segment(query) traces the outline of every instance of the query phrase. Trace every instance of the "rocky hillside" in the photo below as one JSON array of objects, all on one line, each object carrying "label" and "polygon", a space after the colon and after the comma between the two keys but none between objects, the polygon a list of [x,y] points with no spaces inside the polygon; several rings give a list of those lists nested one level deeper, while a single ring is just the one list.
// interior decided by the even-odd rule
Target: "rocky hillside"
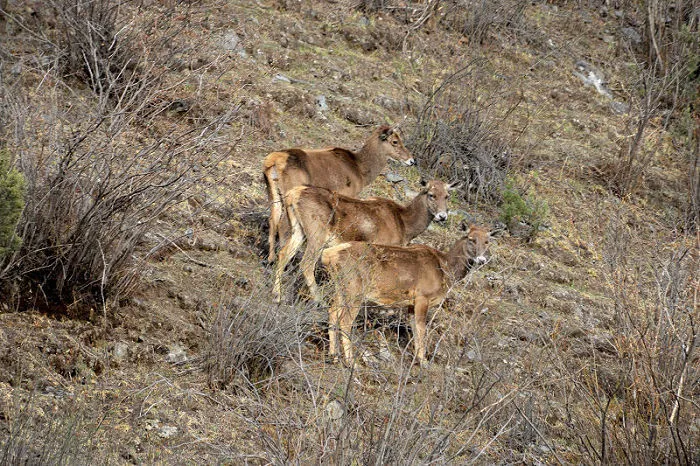
[{"label": "rocky hillside", "polygon": [[[699,80],[698,1],[633,0],[609,1],[275,1],[123,2],[112,0],[0,0],[0,319],[0,457],[3,463],[123,464],[162,463],[284,464],[649,463],[695,464],[700,460],[700,369],[698,351]],[[397,125],[418,166],[392,164],[361,194],[408,202],[424,177],[462,183],[450,200],[450,217],[415,240],[445,250],[459,235],[462,222],[478,223],[499,231],[486,265],[473,270],[428,317],[428,368],[415,365],[408,314],[369,305],[355,323],[354,341],[359,364],[352,369],[328,360],[327,308],[310,300],[296,267],[288,268],[282,305],[272,297],[272,266],[266,263],[268,203],[260,165],[268,152],[290,147],[358,147],[379,124]]]}]

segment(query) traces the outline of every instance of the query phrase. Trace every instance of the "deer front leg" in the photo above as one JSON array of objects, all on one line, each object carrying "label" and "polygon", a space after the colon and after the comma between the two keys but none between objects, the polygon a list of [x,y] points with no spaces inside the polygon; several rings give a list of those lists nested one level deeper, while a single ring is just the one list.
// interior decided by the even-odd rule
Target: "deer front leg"
[{"label": "deer front leg", "polygon": [[412,321],[412,328],[414,335],[414,348],[415,354],[421,366],[426,367],[428,363],[425,357],[426,350],[425,346],[426,328],[426,321],[428,306],[428,301],[425,297],[417,296],[415,300],[414,309],[414,313]]},{"label": "deer front leg", "polygon": [[334,305],[330,307],[329,312],[329,355],[332,361],[335,362],[337,361],[338,336],[338,328],[340,312],[340,308],[336,302]]},{"label": "deer front leg", "polygon": [[351,335],[353,323],[359,311],[359,305],[350,303],[340,311],[340,320],[339,324],[343,349],[346,363],[351,367],[355,364],[351,339]]}]

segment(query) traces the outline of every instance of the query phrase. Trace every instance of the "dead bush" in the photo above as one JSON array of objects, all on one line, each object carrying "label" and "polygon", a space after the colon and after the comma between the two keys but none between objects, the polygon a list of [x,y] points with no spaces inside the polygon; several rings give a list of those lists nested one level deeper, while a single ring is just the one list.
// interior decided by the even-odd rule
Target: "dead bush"
[{"label": "dead bush", "polygon": [[661,243],[645,245],[650,254],[638,259],[627,252],[631,248],[640,247],[638,235],[628,226],[623,211],[617,211],[611,216],[605,240],[606,273],[614,303],[614,333],[605,338],[598,336],[590,338],[591,352],[597,360],[573,358],[552,354],[566,378],[566,393],[560,393],[554,397],[566,396],[568,417],[567,424],[584,462],[648,464],[652,463],[695,464],[700,446],[694,428],[699,412],[697,404],[692,401],[697,398],[700,375],[698,370],[697,281],[694,274],[698,267],[693,238],[679,238],[671,244]]},{"label": "dead bush", "polygon": [[[16,231],[23,247],[0,262],[0,286],[14,285],[13,308],[37,306],[57,311],[59,306],[82,302],[84,310],[106,308],[108,301],[127,297],[135,285],[147,253],[138,249],[161,215],[220,177],[215,168],[235,142],[220,133],[235,120],[236,108],[203,115],[196,120],[182,120],[172,107],[184,100],[173,99],[172,89],[183,82],[166,82],[167,61],[178,46],[175,38],[187,21],[169,21],[170,10],[163,8],[139,9],[138,5],[111,0],[69,2],[58,0],[48,2],[57,13],[55,28],[33,29],[18,16],[11,18],[31,33],[28,37],[56,55],[51,65],[26,66],[25,72],[1,84],[0,120],[6,123],[0,130],[26,183],[25,206]],[[35,88],[26,87],[26,79],[40,78]],[[196,70],[204,82],[208,66]],[[22,61],[7,48],[8,58]],[[90,87],[76,85],[76,78]]]},{"label": "dead bush", "polygon": [[443,3],[440,16],[440,24],[449,30],[457,31],[467,37],[472,44],[484,44],[488,36],[493,30],[506,28],[513,29],[519,28],[527,2],[515,0],[448,0]]},{"label": "dead bush", "polygon": [[265,288],[257,288],[247,296],[240,296],[230,299],[212,311],[213,316],[204,357],[204,369],[207,374],[210,386],[221,388],[247,389],[265,381],[276,372],[280,365],[292,355],[298,353],[316,320],[312,311],[313,306],[300,303],[294,306],[280,306],[269,301],[269,291]]},{"label": "dead bush", "polygon": [[[19,396],[8,396],[0,406],[7,429],[0,430],[0,463],[11,465],[46,464],[69,464],[86,465],[95,464],[94,451],[89,448],[96,439],[96,434],[99,429],[99,420],[95,422],[89,420],[83,406],[78,406],[77,402],[62,403],[61,408],[49,409],[41,406],[39,394],[31,393],[22,401]],[[62,397],[68,394],[58,393]]]},{"label": "dead bush", "polygon": [[420,167],[429,173],[429,177],[438,176],[444,177],[452,182],[462,182],[461,192],[467,201],[474,202],[481,200],[499,200],[510,163],[510,151],[505,141],[498,136],[498,131],[488,118],[488,109],[481,107],[477,102],[476,92],[477,72],[478,67],[475,62],[448,77],[429,98],[423,107],[414,126],[407,131],[406,143],[411,152],[418,155]]},{"label": "dead bush", "polygon": [[[219,137],[220,129],[232,119],[231,114],[224,114],[199,126],[174,126],[162,130],[154,120],[150,121],[150,137],[134,137],[133,122],[140,121],[137,108],[130,112],[102,107],[76,106],[68,110],[57,106],[47,106],[44,96],[35,98],[19,91],[6,89],[6,108],[9,115],[12,151],[17,154],[16,166],[26,180],[25,206],[17,228],[21,249],[5,257],[0,270],[0,282],[22,282],[20,296],[13,297],[22,302],[19,307],[78,303],[82,301],[89,307],[105,308],[108,299],[118,300],[129,295],[139,274],[137,248],[160,215],[189,196],[215,174],[217,163],[225,154],[218,149],[227,142]],[[160,91],[144,89],[143,100],[147,100]],[[56,89],[53,98],[61,98]],[[42,113],[45,118],[33,118]]]}]

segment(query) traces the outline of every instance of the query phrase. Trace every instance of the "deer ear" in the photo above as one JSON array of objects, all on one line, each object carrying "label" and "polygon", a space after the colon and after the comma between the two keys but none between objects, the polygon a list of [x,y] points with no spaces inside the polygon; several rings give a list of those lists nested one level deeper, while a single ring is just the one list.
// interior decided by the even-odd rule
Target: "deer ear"
[{"label": "deer ear", "polygon": [[386,141],[391,134],[393,134],[393,130],[394,131],[392,127],[384,127],[380,134],[380,140],[385,141]]}]

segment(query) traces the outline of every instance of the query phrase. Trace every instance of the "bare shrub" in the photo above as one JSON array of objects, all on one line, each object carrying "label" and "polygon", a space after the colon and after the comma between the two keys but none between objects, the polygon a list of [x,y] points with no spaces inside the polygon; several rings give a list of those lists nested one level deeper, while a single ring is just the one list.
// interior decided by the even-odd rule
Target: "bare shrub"
[{"label": "bare shrub", "polygon": [[0,432],[0,463],[10,465],[43,464],[82,464],[87,465],[95,463],[94,452],[90,447],[99,428],[99,420],[95,423],[87,419],[83,407],[74,402],[69,402],[59,410],[55,408],[46,413],[38,401],[38,396],[32,392],[23,402],[19,396],[5,398],[2,409],[7,429]]},{"label": "bare shrub", "polygon": [[[646,0],[624,5],[644,21],[642,46],[638,47],[631,43],[622,41],[623,54],[629,57],[632,75],[637,77],[628,96],[632,111],[625,131],[629,135],[621,146],[617,160],[602,170],[613,192],[621,196],[632,194],[642,186],[648,167],[653,161],[657,147],[652,134],[656,126],[662,126],[665,131],[673,121],[678,121],[678,125],[683,125],[683,115],[691,111],[698,95],[697,80],[700,41],[698,9],[700,4],[697,0],[679,3],[665,0]],[[657,118],[663,121],[663,125],[650,124]],[[691,173],[694,161],[690,159]]]},{"label": "bare shrub", "polygon": [[[491,445],[488,439],[498,438],[500,425],[490,432],[498,422],[498,415],[509,406],[510,397],[497,398],[493,393],[499,382],[498,376],[485,367],[473,367],[474,377],[468,376],[464,370],[458,374],[451,368],[414,375],[411,368],[412,357],[407,353],[389,367],[334,371],[299,359],[289,364],[289,370],[276,378],[287,380],[281,393],[272,390],[261,398],[256,410],[256,417],[248,421],[257,432],[260,445],[275,463],[392,464],[443,464],[458,463],[479,458]],[[285,399],[290,396],[303,401],[300,405],[289,407]]]},{"label": "bare shrub", "polygon": [[609,185],[613,192],[620,196],[624,196],[635,192],[641,187],[648,168],[654,159],[658,148],[658,138],[650,137],[653,130],[650,124],[653,118],[659,115],[663,108],[663,103],[671,91],[674,84],[674,78],[670,73],[659,78],[653,70],[643,68],[643,64],[637,63],[638,74],[640,82],[635,84],[640,94],[630,94],[631,108],[630,117],[627,123],[628,136],[620,148],[616,161],[604,171]]},{"label": "bare shrub", "polygon": [[0,149],[0,265],[7,254],[17,248],[18,244],[18,239],[15,233],[15,229],[24,205],[24,179],[21,174],[11,167],[11,162],[10,155],[6,150]]},{"label": "bare shrub", "polygon": [[629,249],[641,246],[635,232],[628,228],[624,214],[618,211],[611,218],[605,241],[606,272],[614,304],[614,333],[606,337],[594,336],[589,337],[590,352],[595,358],[570,358],[555,352],[554,357],[567,381],[567,398],[568,426],[584,462],[649,464],[653,463],[694,464],[700,447],[693,426],[700,412],[696,403],[700,373],[698,369],[697,280],[694,276],[698,264],[693,252],[693,238],[679,238],[674,244],[662,243],[645,246],[650,253],[642,260],[635,260]]},{"label": "bare shrub", "polygon": [[[187,21],[169,21],[167,9],[138,10],[137,5],[111,0],[69,2],[57,0],[50,3],[57,13],[54,41],[40,28],[28,36],[56,54],[53,61],[45,66],[40,63],[12,81],[3,82],[0,119],[7,124],[0,129],[10,151],[16,155],[15,165],[26,179],[26,204],[16,231],[23,247],[0,263],[0,282],[20,284],[15,308],[83,303],[85,308],[106,309],[107,303],[127,297],[137,282],[141,262],[149,253],[138,248],[161,216],[222,176],[214,169],[236,142],[221,132],[235,120],[236,109],[222,110],[191,121],[173,118],[166,110],[173,106],[172,89],[183,82],[166,81],[166,64],[177,46],[171,42]],[[30,92],[23,80],[41,78]],[[76,78],[89,84],[91,93],[76,85]],[[18,17],[12,18],[26,30],[33,30]],[[202,66],[200,79],[204,81],[207,67]]]},{"label": "bare shrub", "polygon": [[313,305],[298,304],[294,306],[280,306],[269,300],[270,294],[266,288],[258,288],[248,295],[225,300],[214,312],[204,357],[204,369],[207,374],[210,385],[214,387],[249,388],[273,375],[283,362],[299,351],[305,339],[318,319],[313,311]]},{"label": "bare shrub", "polygon": [[491,32],[496,29],[508,28],[513,29],[519,27],[519,23],[522,19],[524,10],[528,3],[515,0],[500,0],[496,1],[484,0],[448,0],[443,2],[439,23],[448,29],[457,31],[469,38],[469,42],[475,44],[483,44]]},{"label": "bare shrub", "polygon": [[[221,155],[214,150],[219,142],[218,132],[229,116],[221,117],[200,128],[172,129],[162,136],[129,143],[132,132],[119,113],[98,114],[79,125],[71,121],[69,115],[58,113],[46,125],[28,119],[33,111],[39,111],[26,96],[13,95],[12,112],[15,127],[31,131],[26,140],[18,141],[18,167],[25,177],[27,185],[26,205],[18,229],[22,244],[21,250],[8,258],[0,272],[0,280],[14,280],[21,277],[37,284],[43,293],[60,302],[79,300],[82,295],[91,296],[104,307],[106,296],[116,299],[129,295],[139,268],[132,267],[136,248],[161,214],[189,196],[198,183],[214,170]],[[51,135],[47,145],[38,148],[30,137],[40,141],[45,130]],[[208,157],[197,155],[205,146],[213,150]]]},{"label": "bare shrub", "polygon": [[495,127],[488,119],[488,109],[478,106],[476,95],[476,87],[478,63],[471,63],[447,78],[428,99],[421,112],[415,125],[407,131],[406,144],[413,154],[418,154],[421,168],[428,171],[430,177],[443,176],[453,182],[459,181],[463,183],[461,190],[465,199],[471,201],[499,199],[510,164],[509,148],[505,141],[499,137]]}]

